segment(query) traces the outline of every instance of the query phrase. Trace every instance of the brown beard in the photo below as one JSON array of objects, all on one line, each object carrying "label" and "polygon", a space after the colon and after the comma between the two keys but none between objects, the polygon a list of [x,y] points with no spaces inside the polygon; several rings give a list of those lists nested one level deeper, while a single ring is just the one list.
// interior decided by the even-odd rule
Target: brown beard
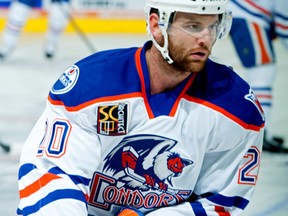
[{"label": "brown beard", "polygon": [[[191,72],[189,73],[200,72],[204,68],[208,58],[204,61],[195,60],[193,61],[188,61],[184,59],[181,61],[174,60],[172,56],[171,58],[175,61],[172,64],[172,65],[175,69],[180,70],[184,72]],[[197,67],[196,65],[197,63]]]},{"label": "brown beard", "polygon": [[201,49],[204,50],[208,51],[208,55],[206,59],[202,61],[203,60],[197,60],[189,58],[190,53],[197,51],[197,49],[191,50],[185,49],[184,47],[184,51],[183,51],[178,48],[178,51],[177,49],[174,45],[169,39],[169,36],[168,38],[169,43],[168,41],[169,46],[168,47],[170,57],[172,58],[174,62],[173,61],[172,65],[175,69],[180,70],[184,72],[191,72],[191,73],[195,72],[199,72],[204,68],[209,56],[211,52],[207,46],[205,45],[202,46]]}]

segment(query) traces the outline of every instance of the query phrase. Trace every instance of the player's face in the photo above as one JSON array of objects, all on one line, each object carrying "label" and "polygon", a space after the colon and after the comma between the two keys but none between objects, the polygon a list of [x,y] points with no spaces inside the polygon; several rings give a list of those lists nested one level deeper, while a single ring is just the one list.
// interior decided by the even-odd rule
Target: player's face
[{"label": "player's face", "polygon": [[182,68],[186,71],[195,72],[201,71],[204,67],[210,53],[213,45],[216,40],[217,35],[219,27],[218,23],[219,15],[204,15],[185,13],[177,13],[174,21],[168,30],[169,48],[169,53],[171,57],[174,61],[177,66]]}]

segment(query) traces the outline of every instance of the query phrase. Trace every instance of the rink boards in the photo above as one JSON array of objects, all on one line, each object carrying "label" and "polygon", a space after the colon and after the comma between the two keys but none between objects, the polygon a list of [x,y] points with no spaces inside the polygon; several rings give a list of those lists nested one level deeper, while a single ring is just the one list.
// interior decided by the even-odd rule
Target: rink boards
[{"label": "rink boards", "polygon": [[[70,22],[66,29],[66,32],[74,32],[78,29],[75,29],[75,23],[77,28],[86,33],[146,33],[146,28],[144,16],[144,11],[135,11],[131,12],[127,11],[111,11],[113,10],[106,11],[102,10],[102,11],[93,12],[89,11],[85,12],[75,12],[71,13]],[[30,15],[24,28],[24,32],[33,32],[38,33],[45,32],[48,26],[47,11],[40,9],[34,9]],[[8,14],[8,9],[0,9],[0,32],[2,31],[5,25]]]}]

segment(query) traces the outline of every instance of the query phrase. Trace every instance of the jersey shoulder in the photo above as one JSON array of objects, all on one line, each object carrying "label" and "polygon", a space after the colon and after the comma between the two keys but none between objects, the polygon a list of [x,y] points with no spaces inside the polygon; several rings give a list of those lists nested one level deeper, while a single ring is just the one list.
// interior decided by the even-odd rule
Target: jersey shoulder
[{"label": "jersey shoulder", "polygon": [[264,124],[264,113],[257,98],[250,87],[247,82],[242,79],[238,74],[234,72],[232,68],[212,61],[209,59],[203,72],[197,74],[194,81],[190,87],[187,93],[190,97],[197,99],[197,101],[205,102],[205,104],[209,104],[210,107],[219,111],[232,118],[236,118],[248,125],[254,125],[261,128]]},{"label": "jersey shoulder", "polygon": [[49,96],[50,100],[55,101],[59,101],[66,106],[70,107],[77,106],[84,103],[100,98],[136,92],[140,89],[140,82],[137,70],[135,64],[134,56],[137,48],[127,48],[125,49],[117,49],[104,51],[96,53],[81,60],[76,63],[63,72],[62,74],[52,87]]}]

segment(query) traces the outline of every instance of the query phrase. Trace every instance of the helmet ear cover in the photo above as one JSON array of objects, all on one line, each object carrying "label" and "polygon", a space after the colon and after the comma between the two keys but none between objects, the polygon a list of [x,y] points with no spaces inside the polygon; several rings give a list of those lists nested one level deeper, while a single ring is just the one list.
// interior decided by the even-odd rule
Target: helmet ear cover
[{"label": "helmet ear cover", "polygon": [[219,39],[223,39],[223,38],[227,37],[231,29],[233,19],[232,12],[227,10],[222,14],[219,16],[221,16],[220,18],[220,22],[218,34],[217,38]]}]

